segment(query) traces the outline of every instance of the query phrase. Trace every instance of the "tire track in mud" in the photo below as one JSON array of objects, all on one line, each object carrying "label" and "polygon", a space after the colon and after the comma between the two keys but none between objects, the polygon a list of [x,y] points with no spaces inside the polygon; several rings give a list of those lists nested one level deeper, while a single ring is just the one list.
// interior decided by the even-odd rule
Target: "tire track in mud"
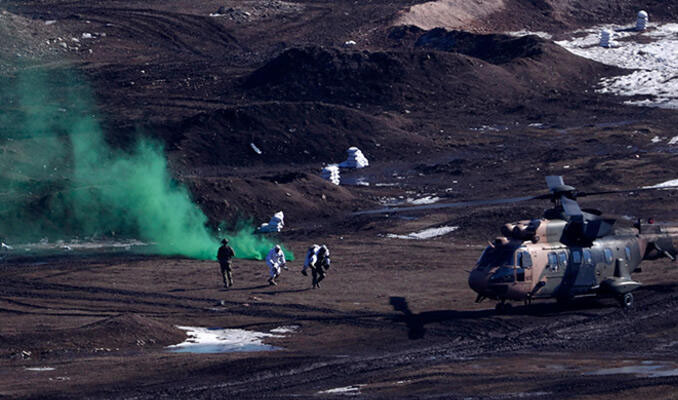
[{"label": "tire track in mud", "polygon": [[[216,393],[226,393],[241,397],[256,398],[264,395],[276,397],[289,397],[289,392],[298,389],[307,391],[309,387],[319,387],[336,379],[345,382],[353,379],[356,383],[379,379],[400,369],[414,370],[442,363],[452,363],[480,357],[493,358],[500,354],[514,354],[519,351],[536,352],[546,350],[583,350],[609,343],[612,337],[623,337],[643,329],[648,320],[662,320],[674,314],[678,303],[678,295],[671,293],[668,297],[664,295],[650,295],[645,298],[646,303],[640,309],[624,311],[613,306],[594,310],[581,310],[557,312],[546,315],[527,314],[515,316],[489,316],[490,310],[471,315],[468,319],[461,317],[447,329],[437,327],[431,330],[443,337],[455,338],[445,344],[413,346],[407,349],[381,354],[340,358],[318,358],[307,364],[303,363],[288,369],[279,369],[255,373],[229,382],[209,385],[195,385],[188,382],[179,383],[174,387],[161,389],[150,396],[140,392],[136,398],[167,397],[179,395],[188,395],[193,398],[211,398]],[[644,386],[643,380],[631,381],[622,388]]]},{"label": "tire track in mud", "polygon": [[[219,298],[180,296],[163,293],[119,289],[91,286],[82,286],[11,279],[6,279],[0,289],[0,301],[16,307],[14,309],[4,308],[0,311],[19,314],[78,316],[108,316],[123,313],[140,313],[152,317],[179,316],[183,313],[189,315],[197,313],[212,312],[273,319],[290,323],[297,323],[311,321],[329,325],[348,325],[366,327],[378,327],[383,325],[382,320],[389,315],[365,311],[346,312],[326,307],[310,306],[292,303],[282,303],[261,302],[253,303],[248,307],[242,307],[242,303],[237,301],[227,301]],[[39,304],[39,300],[56,300],[69,302],[69,305],[57,306]],[[84,302],[89,306],[77,306]]]},{"label": "tire track in mud", "polygon": [[142,8],[90,7],[63,5],[47,13],[36,10],[29,6],[21,7],[34,16],[40,16],[46,19],[72,19],[85,20],[96,23],[118,32],[114,35],[107,36],[129,36],[141,46],[151,50],[155,46],[183,53],[189,53],[195,56],[206,58],[221,57],[227,52],[238,51],[247,51],[227,29],[214,21],[208,16],[195,15]]}]

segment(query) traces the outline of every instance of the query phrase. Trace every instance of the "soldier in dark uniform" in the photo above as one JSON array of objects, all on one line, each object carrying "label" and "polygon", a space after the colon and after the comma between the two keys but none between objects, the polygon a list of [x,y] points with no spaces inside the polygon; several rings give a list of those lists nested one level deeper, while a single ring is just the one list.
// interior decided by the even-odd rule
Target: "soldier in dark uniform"
[{"label": "soldier in dark uniform", "polygon": [[223,245],[219,247],[217,256],[220,266],[221,275],[224,283],[224,287],[227,288],[233,285],[232,272],[232,259],[235,255],[234,251],[228,244],[228,239],[223,238],[221,242]]}]

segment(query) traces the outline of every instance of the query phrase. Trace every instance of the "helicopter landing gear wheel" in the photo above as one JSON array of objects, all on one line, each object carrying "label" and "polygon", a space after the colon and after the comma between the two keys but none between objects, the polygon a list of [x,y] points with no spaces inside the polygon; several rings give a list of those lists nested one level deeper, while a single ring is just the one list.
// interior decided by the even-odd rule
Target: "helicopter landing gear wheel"
[{"label": "helicopter landing gear wheel", "polygon": [[634,303],[634,297],[632,293],[626,293],[626,294],[619,296],[618,299],[622,308],[625,309],[629,309],[633,307]]},{"label": "helicopter landing gear wheel", "polygon": [[495,306],[495,312],[498,314],[505,314],[509,313],[512,308],[512,306],[510,303],[506,303],[502,301]]}]

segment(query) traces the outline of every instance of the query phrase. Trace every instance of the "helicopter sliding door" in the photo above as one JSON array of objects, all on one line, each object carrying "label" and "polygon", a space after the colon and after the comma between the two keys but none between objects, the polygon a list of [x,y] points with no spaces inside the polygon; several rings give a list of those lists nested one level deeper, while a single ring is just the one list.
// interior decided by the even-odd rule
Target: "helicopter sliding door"
[{"label": "helicopter sliding door", "polygon": [[548,263],[544,271],[545,284],[541,290],[537,293],[537,297],[551,297],[561,290],[564,275],[568,265],[568,253],[566,249],[553,249],[555,250],[548,253]]},{"label": "helicopter sliding door", "polygon": [[590,249],[585,248],[583,249],[573,249],[572,252],[571,262],[573,269],[573,273],[577,273],[574,277],[573,294],[583,294],[589,292],[590,288],[596,285],[595,266],[593,259],[592,254]]}]

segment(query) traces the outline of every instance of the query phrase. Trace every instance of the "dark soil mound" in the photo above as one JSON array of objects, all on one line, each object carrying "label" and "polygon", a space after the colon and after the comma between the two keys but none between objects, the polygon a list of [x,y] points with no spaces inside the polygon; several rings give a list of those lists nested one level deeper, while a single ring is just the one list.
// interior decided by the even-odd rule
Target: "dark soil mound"
[{"label": "dark soil mound", "polygon": [[401,111],[405,109],[444,114],[443,120],[462,119],[467,112],[476,115],[492,109],[500,113],[536,102],[552,101],[569,102],[574,98],[582,101],[584,91],[594,85],[602,75],[613,75],[617,69],[575,56],[553,43],[535,36],[515,38],[505,35],[483,35],[437,29],[420,34],[411,46],[406,46],[419,31],[415,28],[397,28],[391,32],[394,39],[405,45],[395,50],[371,52],[319,47],[297,48],[286,51],[250,75],[245,85],[250,94],[262,100],[307,101],[321,101],[355,108],[361,107],[372,112],[387,110]]},{"label": "dark soil mound", "polygon": [[186,337],[184,332],[170,325],[145,316],[133,313],[127,313],[116,316],[105,318],[97,322],[69,329],[63,329],[47,331],[40,331],[22,336],[7,337],[5,343],[10,350],[18,351],[19,349],[28,347],[33,350],[39,350],[42,355],[51,353],[72,352],[108,352],[121,349],[165,346],[182,342]]},{"label": "dark soil mound", "polygon": [[[188,168],[201,165],[222,166],[272,165],[279,164],[339,163],[346,158],[346,150],[352,146],[359,146],[368,158],[383,158],[395,148],[407,148],[411,152],[430,146],[429,142],[403,130],[397,116],[372,116],[359,110],[315,102],[291,103],[277,102],[255,103],[248,106],[203,113],[171,128],[174,150],[181,152],[181,157],[176,160]],[[409,151],[403,151],[396,155],[401,156]],[[257,153],[252,144],[262,152]]]},{"label": "dark soil mound", "polygon": [[267,221],[276,212],[283,209],[287,223],[284,231],[296,230],[306,221],[336,216],[337,211],[349,212],[370,204],[358,196],[349,188],[335,185],[321,178],[318,170],[315,174],[303,173],[287,173],[258,176],[250,178],[228,177],[213,177],[193,179],[187,181],[193,193],[200,193],[196,201],[212,221],[241,221],[252,216],[258,218],[251,224],[256,226]]},{"label": "dark soil mound", "polygon": [[450,31],[440,28],[423,33],[414,44],[415,47],[463,54],[501,67],[519,80],[524,87],[542,92],[542,95],[551,96],[555,93],[579,92],[594,85],[601,76],[614,74],[621,71],[617,68],[604,65],[574,55],[551,41],[532,35],[517,37],[500,34],[477,34],[461,31]]},{"label": "dark soil mound", "polygon": [[266,95],[294,99],[319,100],[326,99],[340,103],[363,102],[369,103],[390,102],[397,96],[398,88],[394,88],[392,84],[403,82],[407,75],[406,61],[396,55],[382,52],[366,52],[344,51],[332,48],[309,47],[289,49],[253,73],[248,79],[245,86],[250,89],[261,88]]},{"label": "dark soil mound", "polygon": [[545,53],[547,42],[534,35],[517,37],[498,34],[480,35],[462,31],[448,31],[439,27],[427,32],[420,36],[416,42],[415,47],[427,48],[455,52],[478,58],[493,64],[505,64],[519,58],[534,57]]},{"label": "dark soil mound", "polygon": [[380,52],[356,52],[337,49],[308,48],[289,50],[252,74],[246,85],[261,97],[283,99],[293,101],[322,101],[351,106],[360,103],[400,111],[404,108],[415,109],[428,103],[434,99],[438,102],[460,102],[468,105],[486,103],[488,97],[499,100],[513,97],[530,89],[523,86],[508,72],[479,60],[455,53],[436,53],[429,51],[411,50]]},{"label": "dark soil mound", "polygon": [[185,339],[185,334],[180,330],[170,325],[142,315],[131,313],[126,313],[114,317],[106,318],[100,321],[80,327],[74,334],[73,341],[84,341],[83,346],[91,340],[101,341],[102,344],[126,346],[134,345],[141,346],[148,344],[164,344],[179,343]]}]

